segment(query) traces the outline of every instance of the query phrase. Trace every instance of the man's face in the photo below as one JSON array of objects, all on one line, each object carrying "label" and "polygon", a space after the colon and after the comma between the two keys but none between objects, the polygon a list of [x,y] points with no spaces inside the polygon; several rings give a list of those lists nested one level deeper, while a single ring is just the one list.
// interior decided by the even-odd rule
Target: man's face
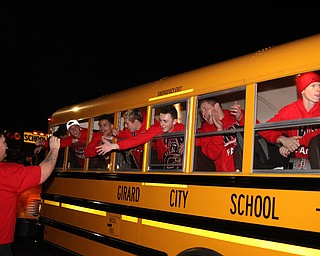
[{"label": "man's face", "polygon": [[70,134],[75,138],[79,138],[80,136],[80,132],[81,130],[79,125],[72,125],[69,129]]},{"label": "man's face", "polygon": [[208,122],[210,122],[211,115],[212,117],[216,112],[215,108],[211,104],[206,101],[204,101],[203,103],[202,101],[200,108],[201,114],[204,120]]},{"label": "man's face", "polygon": [[124,123],[125,127],[129,129],[132,133],[138,130],[137,127],[137,120],[136,120],[133,122],[131,122],[126,116],[124,119]]},{"label": "man's face", "polygon": [[3,134],[0,138],[0,162],[4,160],[6,156],[7,144],[5,141],[5,137]]},{"label": "man's face", "polygon": [[173,119],[170,113],[166,114],[160,113],[160,117],[159,118],[161,129],[163,133],[169,133],[173,130],[174,126],[177,122],[177,119]]},{"label": "man's face", "polygon": [[111,135],[111,133],[113,128],[113,124],[111,124],[108,120],[104,119],[102,120],[100,120],[98,126],[99,124],[99,129],[103,134],[104,135]]},{"label": "man's face", "polygon": [[220,104],[219,103],[215,103],[213,106],[210,102],[205,101],[201,103],[200,108],[201,114],[204,120],[209,123],[212,124],[214,123],[213,118],[213,116],[218,116],[220,120],[222,120],[224,116],[224,113],[222,108]]},{"label": "man's face", "polygon": [[301,94],[308,100],[314,103],[319,102],[320,100],[320,82],[314,82],[310,84],[302,91],[305,93]]}]

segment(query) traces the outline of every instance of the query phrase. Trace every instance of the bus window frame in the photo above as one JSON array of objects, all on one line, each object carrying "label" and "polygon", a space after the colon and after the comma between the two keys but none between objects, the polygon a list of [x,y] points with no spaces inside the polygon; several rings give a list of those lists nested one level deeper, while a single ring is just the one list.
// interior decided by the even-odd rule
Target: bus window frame
[{"label": "bus window frame", "polygon": [[[246,86],[244,85],[236,88],[231,89],[221,90],[216,92],[204,94],[197,96],[196,103],[196,114],[197,112],[195,123],[194,122],[195,127],[195,131],[200,127],[202,122],[202,118],[200,110],[200,103],[203,99],[207,99],[213,97],[219,101],[222,106],[224,110],[227,109],[224,105],[228,103],[229,104],[235,100],[242,100],[243,104],[241,107],[242,110],[245,110],[246,106]],[[244,127],[239,127],[239,128],[228,130],[209,132],[200,132],[202,133],[195,132],[194,135],[195,139],[206,136],[210,136],[223,135],[241,132],[244,132]],[[223,172],[218,172],[209,170],[205,173],[216,173],[223,174]],[[227,95],[233,96],[233,99],[229,101],[226,101]],[[205,172],[203,171],[195,170],[194,173]],[[229,172],[227,173],[238,173],[239,171]],[[194,149],[194,154],[195,154],[196,150],[195,151],[196,144],[195,142]],[[221,101],[220,102],[221,96],[223,96]],[[192,156],[196,157],[195,155]]]},{"label": "bus window frame", "polygon": [[[266,122],[271,118],[278,113],[279,110],[291,103],[292,102],[288,102],[279,106],[279,107],[274,115],[269,117],[265,122],[261,123],[255,123],[254,131],[256,132],[266,130],[270,130],[288,128],[293,128],[299,126],[319,126],[320,130],[320,117],[308,118],[294,119],[282,121],[272,122]],[[294,74],[292,75],[278,78],[264,81],[256,84],[256,104],[255,108],[256,116],[255,120],[257,120],[258,112],[258,103],[259,93],[264,92],[271,92],[279,89],[279,86],[273,86],[279,84],[283,84],[280,88],[288,88],[292,87],[293,92],[297,97],[293,102],[297,101],[298,99],[295,81],[295,77],[299,74]],[[252,166],[252,173],[265,174],[308,174],[319,173],[320,171],[315,169],[307,170],[280,169],[254,169]],[[270,103],[271,105],[276,101],[271,101]],[[266,88],[260,89],[265,86]]]},{"label": "bus window frame", "polygon": [[[178,116],[178,122],[182,123],[186,126],[184,131],[174,132],[166,134],[159,134],[154,137],[148,142],[147,143],[149,150],[148,149],[147,168],[147,172],[155,172],[159,173],[163,172],[167,173],[170,172],[181,173],[185,173],[186,156],[185,152],[186,146],[188,142],[187,134],[188,130],[187,123],[188,125],[189,117],[190,99],[188,98],[184,98],[177,101],[178,100],[159,104],[155,104],[151,106],[151,119],[150,121],[151,125],[154,125],[154,120],[157,119],[156,115],[157,109],[158,111],[162,107],[171,105],[177,107],[174,105],[179,104],[183,104],[185,113],[184,116],[184,120],[180,119],[181,114],[177,108]],[[152,149],[152,142],[155,140],[163,138],[177,137],[177,134],[180,138],[182,134],[183,135],[184,141],[184,150],[182,160],[182,168],[176,169],[151,169],[152,165],[161,166],[165,167],[165,164],[152,164],[151,162],[153,150]]]}]

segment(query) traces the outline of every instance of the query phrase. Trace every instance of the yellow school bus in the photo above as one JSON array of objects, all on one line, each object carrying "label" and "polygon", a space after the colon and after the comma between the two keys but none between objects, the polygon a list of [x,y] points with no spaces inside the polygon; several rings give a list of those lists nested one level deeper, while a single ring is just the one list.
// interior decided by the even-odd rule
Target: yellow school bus
[{"label": "yellow school bus", "polygon": [[[298,99],[295,77],[307,71],[320,72],[320,33],[300,40],[260,50],[254,53],[239,57],[107,95],[60,109],[53,113],[49,128],[49,133],[55,132],[59,126],[64,125],[71,119],[77,119],[82,127],[89,130],[87,144],[91,140],[92,134],[98,130],[99,115],[110,114],[114,116],[114,127],[124,129],[123,116],[128,109],[136,108],[145,113],[147,129],[153,124],[159,115],[161,106],[174,105],[178,111],[178,121],[185,125],[185,130],[169,134],[159,134],[143,145],[142,167],[133,166],[130,151],[112,151],[110,164],[105,167],[97,165],[94,158],[85,158],[84,167],[75,166],[70,148],[62,148],[62,159],[49,179],[43,186],[40,220],[44,227],[44,242],[76,255],[112,255],[227,256],[244,255],[249,256],[320,255],[320,170],[315,169],[299,171],[291,169],[289,164],[281,167],[263,168],[255,166],[255,142],[257,131],[307,126],[317,129],[320,121],[318,117],[271,123],[267,121],[283,107]],[[214,162],[205,155],[197,144],[197,139],[205,135],[198,132],[202,122],[199,112],[199,101],[211,97],[218,98],[223,108],[228,110],[236,101],[245,112],[244,125],[231,130],[209,133],[205,136],[224,136],[242,134],[243,144],[237,169],[224,172],[216,171]],[[182,137],[184,142],[182,167],[169,169],[157,162],[153,146],[155,140],[164,140],[168,136]]]}]

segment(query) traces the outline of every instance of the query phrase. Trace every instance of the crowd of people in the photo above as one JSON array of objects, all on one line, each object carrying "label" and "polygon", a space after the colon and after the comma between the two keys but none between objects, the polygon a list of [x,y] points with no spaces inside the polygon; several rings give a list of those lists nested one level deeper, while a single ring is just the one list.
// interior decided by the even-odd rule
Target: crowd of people
[{"label": "crowd of people", "polygon": [[[91,167],[99,167],[103,169],[110,169],[111,152],[115,151],[123,154],[124,161],[128,161],[127,157],[130,156],[129,168],[141,169],[144,146],[146,142],[152,141],[152,152],[157,155],[151,159],[156,159],[158,166],[162,166],[166,169],[177,169],[182,168],[184,145],[184,136],[165,136],[158,139],[157,135],[164,135],[185,130],[185,125],[178,122],[178,111],[172,104],[159,108],[158,118],[154,119],[150,128],[146,130],[146,112],[136,108],[127,110],[122,116],[124,129],[114,128],[114,115],[105,114],[97,118],[99,130],[93,133],[91,141],[86,145],[89,133],[87,128],[82,127],[77,120],[70,120],[65,125],[61,125],[55,133],[61,140],[60,146],[62,150],[67,147],[71,148],[70,155],[75,155],[77,167],[84,167],[84,158],[89,158]],[[199,112],[202,119],[201,125],[197,129],[197,134],[211,133],[211,135],[196,137],[196,145],[206,157],[213,161],[212,169],[218,172],[229,172],[240,171],[240,167],[235,162],[235,152],[239,147],[241,143],[235,133],[229,131],[244,126],[245,112],[236,100],[230,109],[224,109],[218,99],[210,96],[199,101]],[[284,158],[293,158],[293,168],[299,170],[319,168],[320,164],[318,149],[320,129],[309,126],[304,127],[281,129],[270,129],[257,132],[262,138],[273,145],[278,145],[278,155]],[[314,72],[307,72],[296,77],[297,90],[299,97],[296,101],[282,108],[274,117],[270,118],[267,122],[273,122],[296,119],[318,117],[320,108],[320,76]],[[35,156],[49,147],[47,140],[38,140],[34,152]],[[212,132],[221,132],[212,136]],[[30,163],[30,159],[26,159],[26,164]],[[310,151],[309,144],[313,145]]]},{"label": "crowd of people", "polygon": [[[80,126],[78,120],[70,120],[66,125],[69,136],[61,139],[61,148],[71,146],[78,160],[78,164],[82,167],[85,157],[90,158],[93,164],[94,159],[103,159],[104,165],[108,170],[110,162],[110,151],[127,152],[131,157],[132,163],[129,167],[141,169],[143,148],[145,143],[152,140],[152,149],[156,151],[158,167],[162,165],[167,169],[181,168],[184,148],[184,136],[171,137],[158,139],[154,137],[160,134],[166,134],[185,130],[184,124],[178,122],[178,112],[173,105],[161,107],[158,119],[154,119],[154,124],[146,130],[146,113],[138,109],[130,109],[123,115],[124,129],[120,130],[114,128],[114,120],[113,115],[102,115],[98,120],[99,132],[93,133],[92,139],[86,147],[88,130]],[[196,146],[200,147],[203,154],[214,162],[213,170],[220,172],[230,172],[239,171],[239,167],[235,162],[235,151],[240,143],[235,133],[225,132],[244,126],[245,112],[236,100],[230,109],[225,110],[216,97],[202,99],[199,103],[199,111],[203,121],[196,133],[222,132],[218,134],[207,136],[200,136],[196,138]],[[298,128],[278,129],[259,131],[259,135],[269,143],[278,145],[278,157],[289,158],[293,156],[294,161],[293,165],[295,169],[300,170],[320,167],[320,161],[317,156],[319,155],[317,150],[312,150],[308,148],[310,142],[317,149],[319,131],[311,127],[300,127]],[[266,122],[272,122],[304,118],[319,117],[320,102],[320,79],[318,74],[314,72],[307,72],[296,77],[296,84],[299,97],[297,101],[280,109],[278,113]],[[35,153],[48,148],[48,141],[39,141]],[[309,157],[314,159],[310,164]],[[274,162],[278,163],[275,158]]]}]

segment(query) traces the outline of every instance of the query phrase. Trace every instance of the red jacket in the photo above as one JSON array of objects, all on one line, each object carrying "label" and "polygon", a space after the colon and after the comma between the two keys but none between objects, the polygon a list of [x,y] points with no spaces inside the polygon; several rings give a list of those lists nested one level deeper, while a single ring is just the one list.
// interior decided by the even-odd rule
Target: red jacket
[{"label": "red jacket", "polygon": [[[296,128],[296,127],[281,129],[260,131],[259,134],[269,141],[277,144],[277,138],[282,135],[287,137],[298,136],[303,136],[299,141],[301,146],[295,153],[295,158],[308,158],[308,145],[311,139],[316,135],[320,134],[320,129],[316,129],[309,126],[304,126]],[[320,117],[320,103],[316,103],[308,113],[303,104],[303,99],[299,98],[298,100],[280,109],[278,113],[273,117],[266,122],[273,122],[306,118]]]},{"label": "red jacket", "polygon": [[[149,129],[144,132],[132,137],[118,142],[119,148],[120,150],[125,149],[127,149],[135,147],[139,145],[143,145],[145,143],[149,141],[157,135],[162,133],[161,127],[159,122],[154,122],[156,123],[149,128]],[[163,162],[163,156],[167,149],[164,143],[155,143],[154,146],[158,153],[158,157],[159,161]],[[185,128],[184,124],[180,123],[177,123],[174,127],[172,131],[172,132],[183,131]]]},{"label": "red jacket", "polygon": [[[139,130],[134,133],[131,132],[128,128],[124,128],[124,130],[120,130],[118,136],[117,135],[118,143],[123,139],[126,139],[131,138],[140,134],[144,133],[146,130],[146,117],[144,112],[143,115],[143,121]],[[143,152],[144,147],[143,144],[132,149],[131,151],[138,168],[141,168],[142,166],[141,159],[141,155]]]},{"label": "red jacket", "polygon": [[100,132],[94,132],[92,135],[92,139],[88,144],[85,149],[84,152],[85,157],[94,157],[98,155],[98,153],[96,151],[96,147],[100,145],[100,143],[103,133],[99,131]]},{"label": "red jacket", "polygon": [[[233,155],[235,146],[237,145],[236,138],[233,134],[228,133],[228,134],[221,136],[217,135],[211,136],[198,137],[196,140],[196,145],[202,147],[202,152],[207,156],[214,161],[216,167],[216,171],[221,172],[234,172],[235,170],[234,159]],[[224,117],[222,120],[225,130],[233,129],[237,127],[234,126],[243,126],[244,122],[244,111],[242,111],[242,117],[240,121],[236,121],[234,117],[229,110],[224,110]],[[209,132],[213,132],[217,131],[216,126],[207,122],[203,122],[198,132],[204,133]]]},{"label": "red jacket", "polygon": [[[71,146],[71,148],[75,153],[77,157],[79,165],[82,167],[84,166],[84,159],[85,157],[84,152],[86,145],[87,137],[88,133],[88,129],[86,128],[81,128],[80,136],[77,143],[73,143],[73,141],[74,137],[71,135],[65,138],[61,138],[60,143],[60,148],[64,148],[68,146]],[[44,147],[47,148],[48,148],[48,140],[43,141],[45,142]]]},{"label": "red jacket", "polygon": [[[92,135],[92,139],[88,144],[85,149],[84,152],[85,157],[94,157],[98,155],[97,150],[96,152],[96,147],[98,147],[100,145],[101,139],[103,135],[103,133],[99,131],[100,132],[94,132]],[[104,155],[104,156],[106,163],[106,165],[107,167],[110,162],[110,152]]]}]

